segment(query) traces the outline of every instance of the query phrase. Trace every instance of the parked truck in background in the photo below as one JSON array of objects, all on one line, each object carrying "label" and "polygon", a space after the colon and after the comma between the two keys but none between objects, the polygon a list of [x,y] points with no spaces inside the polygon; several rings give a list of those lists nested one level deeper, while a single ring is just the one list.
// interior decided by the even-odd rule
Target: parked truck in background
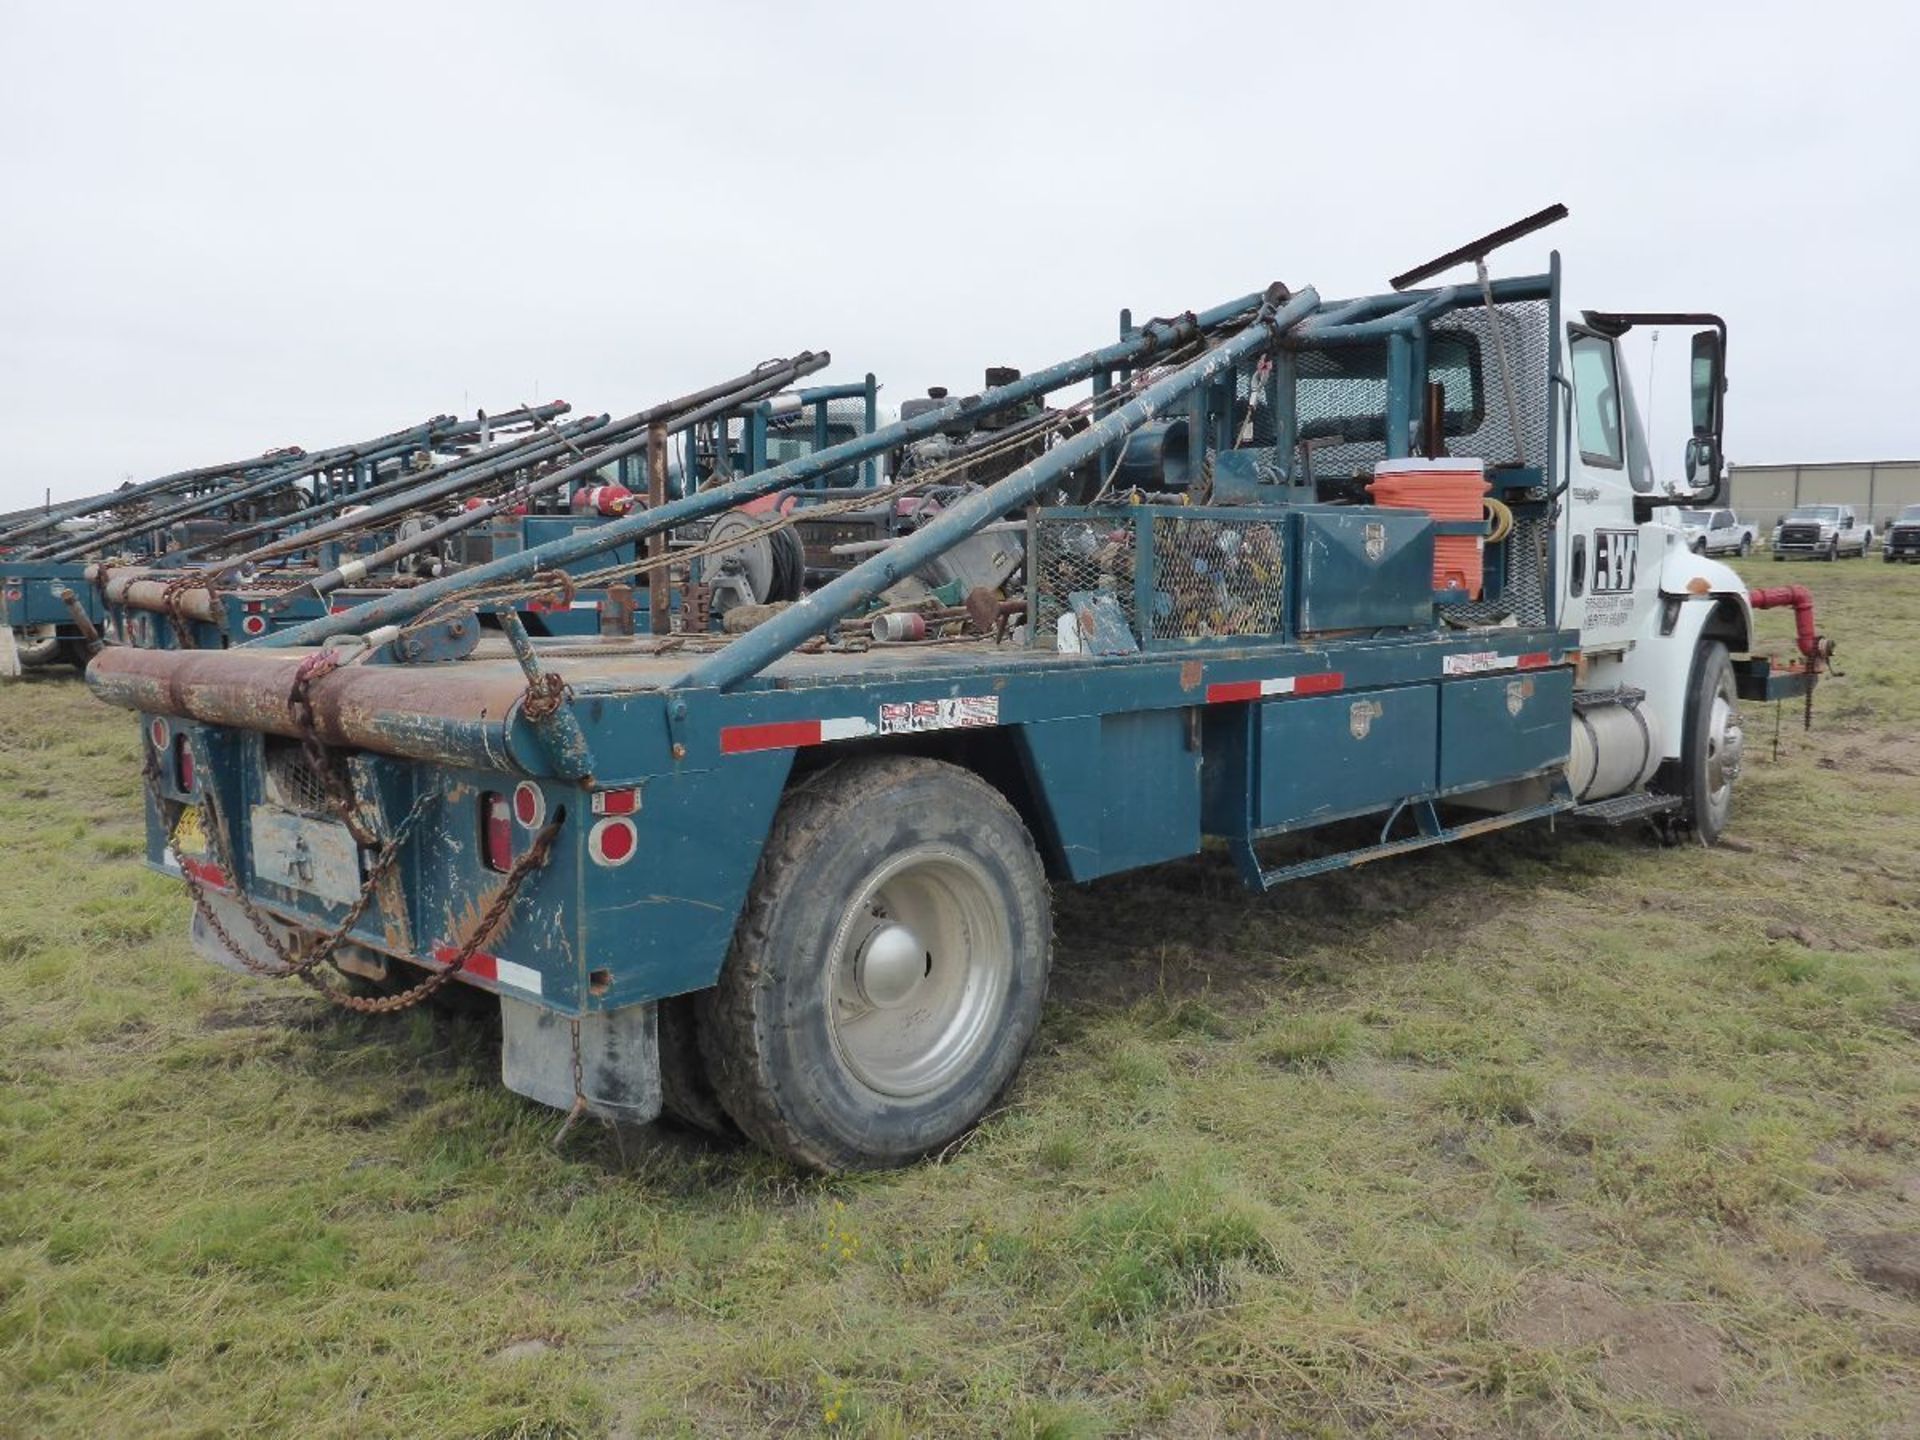
[{"label": "parked truck in background", "polygon": [[[1693,553],[1675,511],[1720,503],[1727,326],[1713,315],[1570,309],[1559,271],[1489,279],[1485,254],[1565,213],[1556,207],[1397,278],[1392,292],[1335,301],[1279,286],[1175,319],[1124,325],[1120,341],[648,511],[226,651],[103,650],[87,673],[96,694],[141,716],[151,863],[188,883],[200,952],[236,970],[302,979],[348,1009],[400,1009],[456,979],[499,999],[505,1084],[570,1113],[638,1123],[665,1111],[824,1170],[894,1165],[951,1144],[1011,1083],[1038,1025],[1053,947],[1049,889],[1190,855],[1217,836],[1253,891],[1542,819],[1652,825],[1710,845],[1727,829],[1745,754],[1742,700],[1805,693],[1824,653],[1803,588],[1751,593],[1728,566]],[[502,613],[502,633],[477,641],[474,604],[544,580],[588,547],[647,539],[933,435],[1021,414],[991,442],[1018,465],[742,635],[536,640]],[[1659,493],[1619,342],[1637,326],[1692,330],[1691,495]],[[954,607],[894,596],[927,564],[982,534],[1017,549],[1015,577]],[[1755,609],[1792,603],[1804,664],[1759,654]],[[946,474],[934,465],[878,492],[902,501]],[[1463,264],[1479,279],[1415,288]]]},{"label": "parked truck in background", "polygon": [[1680,519],[1690,547],[1698,555],[1731,554],[1743,556],[1750,554],[1757,537],[1756,527],[1742,520],[1729,508],[1708,510],[1688,509],[1680,511]]},{"label": "parked truck in background", "polygon": [[1887,563],[1920,561],[1920,503],[1904,507],[1890,523],[1883,541],[1883,560]]},{"label": "parked truck in background", "polygon": [[1808,504],[1797,507],[1777,523],[1772,533],[1770,547],[1776,561],[1794,557],[1836,560],[1845,556],[1864,558],[1871,547],[1873,536],[1871,525],[1860,519],[1857,510],[1850,504]]}]

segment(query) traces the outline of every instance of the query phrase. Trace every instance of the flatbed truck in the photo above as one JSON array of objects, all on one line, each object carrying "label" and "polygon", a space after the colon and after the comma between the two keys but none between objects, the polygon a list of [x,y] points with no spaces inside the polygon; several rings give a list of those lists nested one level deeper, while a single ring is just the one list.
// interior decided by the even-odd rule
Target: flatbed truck
[{"label": "flatbed truck", "polygon": [[[1557,255],[1545,273],[1490,279],[1483,257],[1546,213],[1402,277],[1391,292],[1334,302],[1277,284],[1203,312],[1124,326],[1118,342],[597,529],[221,652],[104,650],[87,674],[100,699],[139,713],[147,765],[149,861],[187,882],[196,947],[230,969],[299,979],[350,1009],[392,1011],[461,984],[498,998],[505,1084],[570,1114],[646,1123],[663,1112],[827,1171],[903,1164],[949,1144],[985,1115],[1012,1081],[1038,1025],[1052,950],[1051,889],[1224,846],[1253,890],[1538,820],[1645,821],[1709,844],[1727,828],[1744,751],[1741,702],[1808,692],[1826,651],[1803,593],[1753,596],[1732,569],[1690,551],[1672,506],[1713,505],[1721,488],[1726,326],[1714,316],[1568,310]],[[739,636],[641,635],[618,641],[475,635],[470,607],[612,541],[640,541],[978,417],[1032,412],[1007,443],[1035,456]],[[1639,323],[1695,329],[1689,496],[1659,494],[1617,342]],[[916,639],[882,640],[902,576],[982,534],[1020,547],[1018,574]],[[1799,610],[1799,657],[1759,654],[1753,610],[1777,602]],[[1272,863],[1261,845],[1283,834],[1316,841],[1306,857]],[[1416,288],[1455,264],[1472,264],[1478,280]],[[1091,392],[1049,411],[1033,400],[1083,386]]]}]

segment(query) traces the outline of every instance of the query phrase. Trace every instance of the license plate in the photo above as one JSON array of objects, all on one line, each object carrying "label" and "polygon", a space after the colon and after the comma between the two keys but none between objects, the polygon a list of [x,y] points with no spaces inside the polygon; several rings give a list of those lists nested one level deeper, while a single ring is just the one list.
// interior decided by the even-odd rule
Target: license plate
[{"label": "license plate", "polygon": [[342,906],[356,902],[361,888],[360,849],[345,825],[260,805],[251,808],[253,877]]},{"label": "license plate", "polygon": [[170,837],[169,846],[177,857],[203,857],[207,850],[207,840],[198,806],[189,805],[184,810]]}]

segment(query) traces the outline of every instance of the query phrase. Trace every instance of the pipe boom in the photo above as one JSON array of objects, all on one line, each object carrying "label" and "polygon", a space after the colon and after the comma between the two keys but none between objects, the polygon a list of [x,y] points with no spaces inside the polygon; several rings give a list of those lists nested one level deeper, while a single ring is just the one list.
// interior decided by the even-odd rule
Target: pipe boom
[{"label": "pipe boom", "polygon": [[748,500],[797,486],[867,457],[928,436],[972,418],[1002,410],[1116,368],[1142,363],[1157,354],[1256,313],[1266,299],[1261,291],[1196,314],[1149,322],[1124,340],[893,424],[748,477],[700,490],[691,496],[629,515],[526,550],[256,640],[247,648],[290,648],[317,645],[337,635],[366,632],[384,625],[402,623],[462,591],[522,581],[536,574],[722,511]]}]

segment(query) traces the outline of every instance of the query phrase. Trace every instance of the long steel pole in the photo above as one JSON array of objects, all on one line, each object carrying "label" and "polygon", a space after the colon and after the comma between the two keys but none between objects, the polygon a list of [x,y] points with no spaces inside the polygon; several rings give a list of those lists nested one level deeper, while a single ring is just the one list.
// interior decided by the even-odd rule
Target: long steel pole
[{"label": "long steel pole", "polygon": [[316,645],[336,635],[366,632],[402,622],[463,591],[516,582],[600,552],[613,545],[639,540],[759,497],[793,487],[824,474],[980,416],[1008,408],[1123,365],[1137,365],[1200,336],[1254,314],[1266,298],[1264,291],[1179,319],[1149,322],[1127,339],[932,410],[774,468],[568,536],[254,641],[249,648],[287,648]]},{"label": "long steel pole", "polygon": [[883,589],[1009,512],[1029,502],[1060,477],[1159,416],[1168,407],[1237,367],[1247,357],[1270,347],[1318,306],[1318,294],[1309,286],[1279,305],[1267,304],[1249,324],[1198,359],[1158,381],[1096,423],[997,482],[956,502],[927,524],[756,627],[679,678],[673,687],[726,689],[755,674],[811,637],[825,632],[846,615],[866,607]]},{"label": "long steel pole", "polygon": [[[793,380],[831,363],[828,352],[802,352],[798,357],[761,366],[749,374],[623,419],[608,427],[609,432],[629,431],[627,439],[601,446],[573,464],[519,486],[506,494],[449,518],[421,532],[346,563],[309,583],[312,591],[321,595],[364,578],[371,572],[486,521],[528,497],[567,485],[650,444],[655,427],[677,428],[791,384]],[[594,443],[599,446],[603,435],[595,435]]]}]

